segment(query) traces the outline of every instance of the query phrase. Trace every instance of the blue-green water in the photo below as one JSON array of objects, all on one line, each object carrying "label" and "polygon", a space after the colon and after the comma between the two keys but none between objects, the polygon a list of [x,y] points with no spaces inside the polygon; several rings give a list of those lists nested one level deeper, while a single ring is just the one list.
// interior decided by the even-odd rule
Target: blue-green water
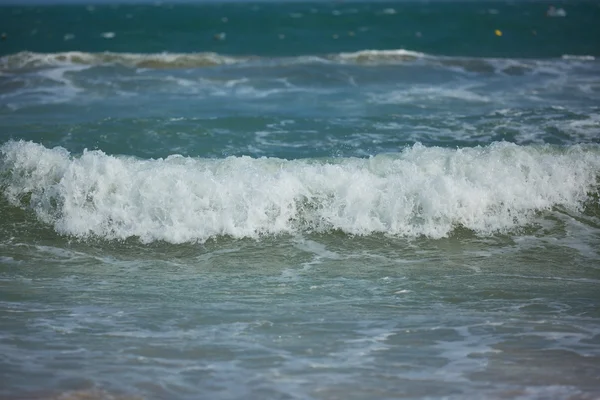
[{"label": "blue-green water", "polygon": [[10,399],[424,399],[597,399],[600,395],[600,49],[600,6],[595,2],[555,3],[521,2],[340,3],[336,2],[0,7],[0,172],[0,397]]}]

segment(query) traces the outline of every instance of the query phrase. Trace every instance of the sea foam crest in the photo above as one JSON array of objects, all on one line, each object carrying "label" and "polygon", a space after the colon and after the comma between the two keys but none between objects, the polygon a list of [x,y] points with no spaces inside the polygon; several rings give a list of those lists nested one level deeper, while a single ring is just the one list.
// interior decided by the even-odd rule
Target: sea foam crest
[{"label": "sea foam crest", "polygon": [[[89,66],[111,64],[120,64],[128,67],[145,68],[192,68],[241,63],[262,58],[255,56],[230,56],[210,52],[194,53],[127,53],[107,52],[93,53],[76,51],[52,53],[38,53],[25,51],[14,54],[0,57],[0,68],[5,69],[15,69],[49,67],[67,65],[82,65]],[[263,59],[269,63],[284,64],[306,64],[328,62],[367,64],[380,64],[399,63],[424,58],[426,54],[402,49],[396,50],[364,50],[351,53],[340,53],[325,55],[301,56],[276,59]]]},{"label": "sea foam crest", "polygon": [[231,157],[223,159],[202,159],[171,156],[165,159],[147,160],[108,155],[100,151],[86,151],[77,157],[60,147],[49,149],[33,142],[9,141],[1,147],[1,186],[3,194],[10,203],[34,210],[40,220],[53,225],[58,233],[84,238],[92,236],[113,239],[137,237],[144,242],[162,240],[174,243],[201,241],[225,234],[237,238],[297,232],[339,230],[351,234],[381,233],[413,237],[422,235],[437,238],[450,235],[455,228],[463,226],[485,236],[528,224],[536,211],[549,209],[558,205],[577,211],[589,199],[591,191],[597,193],[600,170],[600,149],[596,146],[573,146],[569,148],[526,147],[500,142],[486,147],[456,149],[428,148],[418,144],[394,155],[381,155],[366,159],[352,158],[325,160],[286,160],[269,158]]},{"label": "sea foam crest", "polygon": [[132,68],[166,69],[185,68],[198,68],[233,64],[256,63],[270,66],[285,65],[301,65],[326,63],[355,64],[370,66],[410,64],[416,62],[447,68],[457,68],[476,73],[491,73],[498,72],[517,75],[542,69],[561,67],[569,69],[586,61],[594,61],[593,56],[573,56],[565,55],[559,60],[527,60],[439,56],[402,49],[379,50],[375,49],[367,49],[354,52],[274,58],[256,56],[226,55],[211,52],[189,53],[127,53],[109,52],[93,53],[76,51],[52,53],[21,52],[0,57],[0,70],[12,70],[36,68],[49,68],[65,66],[92,66],[117,64]]},{"label": "sea foam crest", "polygon": [[431,57],[424,53],[401,49],[394,49],[390,50],[363,50],[354,52],[334,54],[330,56],[331,59],[342,62],[364,64],[375,64],[396,63],[410,61]]},{"label": "sea foam crest", "polygon": [[247,61],[250,57],[233,57],[210,52],[196,53],[151,53],[147,54],[137,53],[126,53],[108,52],[94,53],[74,51],[70,52],[46,53],[24,52],[0,57],[0,68],[5,69],[15,69],[49,67],[64,65],[84,65],[89,66],[111,64],[118,64],[130,67],[159,69],[164,68],[191,68],[231,64]]}]

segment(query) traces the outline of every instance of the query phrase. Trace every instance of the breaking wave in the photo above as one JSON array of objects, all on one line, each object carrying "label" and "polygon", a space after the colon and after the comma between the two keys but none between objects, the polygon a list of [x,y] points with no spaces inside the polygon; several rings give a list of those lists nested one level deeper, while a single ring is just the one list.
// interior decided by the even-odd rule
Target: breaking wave
[{"label": "breaking wave", "polygon": [[62,66],[69,65],[92,66],[117,64],[133,68],[164,69],[189,68],[197,68],[253,62],[269,65],[284,65],[322,63],[356,64],[376,66],[381,65],[393,65],[420,62],[448,68],[461,68],[470,72],[486,73],[499,72],[511,75],[518,75],[559,63],[567,65],[595,62],[594,56],[577,56],[565,55],[559,60],[531,60],[439,56],[403,49],[391,50],[362,50],[353,52],[273,58],[255,56],[223,55],[211,52],[189,53],[125,53],[111,52],[91,53],[78,51],[51,53],[20,52],[15,54],[0,57],[0,69],[13,70]]},{"label": "breaking wave", "polygon": [[236,57],[220,55],[216,53],[207,52],[203,53],[156,53],[152,54],[107,52],[95,53],[73,51],[71,52],[47,53],[21,52],[0,58],[0,66],[4,69],[15,69],[38,68],[66,65],[79,65],[92,66],[110,64],[118,64],[130,67],[158,69],[163,68],[192,68],[231,64],[247,61],[249,57]]},{"label": "breaking wave", "polygon": [[40,220],[53,226],[58,233],[84,238],[124,239],[137,236],[143,243],[160,240],[174,243],[201,241],[223,235],[239,238],[302,232],[322,232],[337,230],[350,234],[363,235],[378,233],[411,237],[422,236],[437,238],[448,236],[458,227],[464,227],[480,235],[489,235],[523,226],[531,222],[536,212],[559,206],[578,211],[598,190],[598,177],[600,173],[600,149],[596,146],[548,147],[527,147],[506,143],[497,143],[484,147],[456,149],[430,148],[417,144],[396,154],[380,155],[368,159],[352,158],[324,160],[288,160],[269,158],[231,157],[223,159],[189,158],[175,155],[164,159],[145,160],[90,151],[74,156],[61,147],[50,149],[32,142],[10,141],[1,146],[1,190],[8,201],[14,205],[33,210]]}]

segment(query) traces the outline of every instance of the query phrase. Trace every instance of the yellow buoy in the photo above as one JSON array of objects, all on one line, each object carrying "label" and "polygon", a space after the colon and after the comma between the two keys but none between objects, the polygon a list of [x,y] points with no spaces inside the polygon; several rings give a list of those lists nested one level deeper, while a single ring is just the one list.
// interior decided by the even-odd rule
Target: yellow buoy
[{"label": "yellow buoy", "polygon": [[498,29],[495,30],[495,35],[499,37],[502,36],[502,31]]}]

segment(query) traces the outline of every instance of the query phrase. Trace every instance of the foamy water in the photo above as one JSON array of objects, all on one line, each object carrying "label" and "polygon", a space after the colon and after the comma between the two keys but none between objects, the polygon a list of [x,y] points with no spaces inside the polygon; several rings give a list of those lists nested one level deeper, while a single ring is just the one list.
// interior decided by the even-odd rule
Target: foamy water
[{"label": "foamy water", "polygon": [[109,239],[136,237],[145,242],[162,240],[173,243],[200,241],[222,235],[238,238],[301,232],[325,232],[334,230],[361,235],[377,233],[406,236],[447,237],[457,228],[463,227],[482,235],[505,232],[534,223],[536,214],[559,206],[578,213],[597,191],[597,179],[600,172],[600,153],[597,147],[575,146],[566,150],[549,147],[525,148],[501,142],[484,148],[452,150],[416,145],[396,155],[383,155],[368,159],[341,159],[333,161],[291,161],[264,158],[232,157],[221,160],[194,159],[175,156],[157,160],[147,160],[110,156],[98,151],[87,151],[75,158],[62,148],[48,149],[32,142],[9,142],[2,147],[5,197],[13,204],[32,209],[41,220],[52,225],[59,233],[81,237],[96,236]]}]

